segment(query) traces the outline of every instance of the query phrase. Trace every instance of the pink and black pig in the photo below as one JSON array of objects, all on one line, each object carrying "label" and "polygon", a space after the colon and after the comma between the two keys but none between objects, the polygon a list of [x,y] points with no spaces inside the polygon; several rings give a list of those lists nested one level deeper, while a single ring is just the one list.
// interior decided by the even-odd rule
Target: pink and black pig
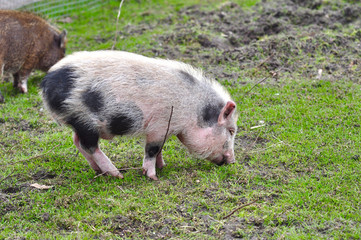
[{"label": "pink and black pig", "polygon": [[[66,31],[61,32],[57,29],[49,24],[47,21],[40,17],[31,13],[11,10],[0,10],[0,80],[5,74],[14,76],[14,87],[18,87],[21,92],[27,93],[27,80],[30,74],[34,69],[41,70],[45,72],[53,65],[65,55]],[[4,101],[3,97],[0,92],[0,102]]]},{"label": "pink and black pig", "polygon": [[46,107],[56,121],[72,127],[74,134],[73,140],[75,145],[96,172],[122,178],[123,176],[98,146],[99,138],[110,139],[117,135],[143,136],[145,140],[143,171],[149,178],[156,180],[156,168],[162,168],[165,164],[162,155],[163,142],[172,135],[176,135],[181,142],[193,153],[218,165],[235,163],[234,142],[237,126],[236,105],[226,90],[216,81],[206,78],[201,72],[186,64],[175,61],[150,58],[132,53],[120,51],[98,51],[88,52],[84,51],[75,53],[64,58],[52,67],[41,83],[43,100]]}]

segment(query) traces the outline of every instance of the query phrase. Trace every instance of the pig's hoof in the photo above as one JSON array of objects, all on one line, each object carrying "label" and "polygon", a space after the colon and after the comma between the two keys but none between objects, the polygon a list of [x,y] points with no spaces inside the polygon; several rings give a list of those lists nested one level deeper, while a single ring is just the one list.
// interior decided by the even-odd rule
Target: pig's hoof
[{"label": "pig's hoof", "polygon": [[119,172],[105,172],[105,175],[111,176],[122,179],[124,178],[122,174]]},{"label": "pig's hoof", "polygon": [[152,175],[154,176],[147,176],[151,179],[157,181],[159,179],[155,176],[157,175]]},{"label": "pig's hoof", "polygon": [[226,163],[228,164],[232,164],[236,163],[236,160],[234,158],[230,160]]},{"label": "pig's hoof", "polygon": [[115,177],[122,179],[124,178],[122,174],[120,173]]},{"label": "pig's hoof", "polygon": [[159,169],[163,169],[166,165],[167,164],[160,164],[158,165],[157,163],[156,167]]},{"label": "pig's hoof", "polygon": [[147,170],[143,168],[143,175],[147,175],[150,179],[155,180],[155,181],[159,179],[155,176],[157,175],[148,175],[148,171]]},{"label": "pig's hoof", "polygon": [[115,177],[122,179],[124,178],[122,174],[119,172],[115,174],[112,175]]}]

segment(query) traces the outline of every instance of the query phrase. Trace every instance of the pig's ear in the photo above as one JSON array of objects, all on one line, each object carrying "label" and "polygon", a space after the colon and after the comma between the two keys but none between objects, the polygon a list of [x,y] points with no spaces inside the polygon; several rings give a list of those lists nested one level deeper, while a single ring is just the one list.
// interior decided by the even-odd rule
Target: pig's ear
[{"label": "pig's ear", "polygon": [[59,37],[60,39],[60,48],[64,48],[65,47],[67,32],[66,30],[63,30],[60,35]]},{"label": "pig's ear", "polygon": [[232,101],[228,101],[221,111],[221,112],[218,118],[218,124],[222,125],[226,123],[231,117],[234,112],[235,112],[236,104]]}]

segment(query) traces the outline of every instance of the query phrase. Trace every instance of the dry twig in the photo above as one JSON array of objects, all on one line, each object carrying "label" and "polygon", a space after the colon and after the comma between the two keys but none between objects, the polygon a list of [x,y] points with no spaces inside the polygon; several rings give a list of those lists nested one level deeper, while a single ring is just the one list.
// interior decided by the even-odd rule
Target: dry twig
[{"label": "dry twig", "polygon": [[267,76],[262,79],[253,86],[252,86],[251,90],[250,88],[247,92],[245,92],[244,96],[245,96],[258,85],[266,80],[271,77],[274,78],[276,78],[278,74],[278,72],[283,68],[281,68],[276,71],[272,71],[270,72],[271,76]]},{"label": "dry twig", "polygon": [[117,17],[116,26],[116,30],[114,40],[113,46],[112,46],[111,50],[115,50],[114,49],[116,42],[118,34],[118,24],[121,11],[121,8],[124,0],[122,0],[120,3]]},{"label": "dry twig", "polygon": [[259,64],[255,67],[257,68],[260,68],[262,66],[271,59],[274,55],[274,53],[270,53],[272,54],[269,56]]},{"label": "dry twig", "polygon": [[236,208],[237,209],[235,209],[230,213],[224,217],[222,218],[225,219],[226,219],[232,215],[237,211],[245,207],[253,204],[258,201],[258,199],[253,201],[249,203],[248,203]]},{"label": "dry twig", "polygon": [[265,77],[258,82],[253,86],[252,86],[251,90],[250,88],[247,92],[246,91],[244,95],[246,95],[252,90],[259,84],[263,82],[270,77],[268,76]]},{"label": "dry twig", "polygon": [[167,136],[169,131],[171,120],[173,113],[173,108],[174,108],[172,105],[171,110],[171,111],[168,123],[166,134],[165,134],[163,142],[161,147],[158,153],[157,152],[157,157],[161,152],[163,147],[167,138]]},{"label": "dry twig", "polygon": [[253,143],[252,143],[247,146],[243,152],[244,153],[248,153],[252,147],[253,148],[255,146],[261,133],[262,132],[259,132]]},{"label": "dry twig", "polygon": [[[113,170],[115,171],[119,171],[134,170],[140,170],[143,168],[141,167],[130,167],[128,168],[124,168]],[[95,176],[94,175],[94,179],[99,178],[97,177],[102,176],[110,172],[114,172],[112,171],[107,171],[102,173],[101,173]]]},{"label": "dry twig", "polygon": [[[99,174],[97,174],[96,177],[95,175],[93,179],[95,179],[108,173],[108,172],[112,172],[110,171],[105,171],[107,172],[103,172]],[[119,169],[115,170],[113,171],[119,171],[117,170]]]}]

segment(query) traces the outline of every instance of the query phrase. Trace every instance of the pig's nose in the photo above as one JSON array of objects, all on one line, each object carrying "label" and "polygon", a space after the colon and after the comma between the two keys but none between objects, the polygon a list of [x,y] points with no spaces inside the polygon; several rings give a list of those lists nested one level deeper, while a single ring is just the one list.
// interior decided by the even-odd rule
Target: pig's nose
[{"label": "pig's nose", "polygon": [[235,158],[230,158],[229,160],[228,158],[227,164],[231,164],[235,163]]},{"label": "pig's nose", "polygon": [[228,153],[225,153],[224,156],[224,158],[227,164],[230,164],[235,163],[235,159],[232,154]]},{"label": "pig's nose", "polygon": [[227,159],[224,155],[222,159],[222,160],[216,163],[218,166],[221,166],[225,164],[226,162],[227,164]]}]

